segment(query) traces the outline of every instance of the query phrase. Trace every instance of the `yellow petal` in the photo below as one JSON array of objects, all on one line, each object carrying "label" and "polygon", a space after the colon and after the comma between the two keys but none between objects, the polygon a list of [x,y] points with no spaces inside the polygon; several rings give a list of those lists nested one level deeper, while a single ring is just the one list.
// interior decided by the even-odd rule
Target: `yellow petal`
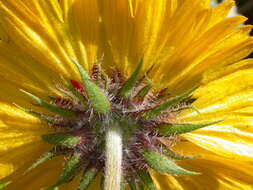
[{"label": "yellow petal", "polygon": [[161,190],[166,189],[180,189],[189,190],[196,189],[202,190],[203,188],[209,190],[220,190],[229,189],[242,190],[240,189],[250,190],[253,184],[252,180],[252,173],[253,165],[249,163],[235,160],[228,159],[220,157],[214,153],[210,152],[191,143],[186,141],[184,142],[179,142],[174,148],[176,151],[181,150],[180,153],[187,155],[199,155],[202,157],[186,161],[177,162],[182,166],[190,170],[197,171],[201,173],[201,175],[193,176],[179,176],[164,175],[153,172],[152,173],[157,185]]},{"label": "yellow petal", "polygon": [[71,39],[71,43],[78,59],[83,61],[80,63],[85,63],[87,69],[91,69],[92,65],[102,58],[104,52],[102,48],[103,48],[102,30],[100,14],[98,7],[98,1],[80,0],[60,0],[60,5],[64,11],[65,19],[64,19],[69,28],[69,35]]},{"label": "yellow petal", "polygon": [[[55,12],[50,7],[49,3],[38,3],[38,1],[1,1],[0,5],[1,9],[1,24],[10,37],[17,45],[26,50],[30,55],[36,59],[42,63],[40,64],[46,64],[51,67],[63,73],[67,73],[66,67],[62,65],[61,61],[67,61],[62,59],[60,60],[55,53],[62,54],[61,58],[67,56],[63,55],[62,48],[59,43],[57,44],[55,33],[57,28],[52,29],[51,25],[49,23],[47,16],[53,16],[49,19],[56,24],[58,21],[58,25],[54,24],[53,26],[59,26],[59,20],[56,16]],[[45,10],[47,14],[43,13]]]},{"label": "yellow petal", "polygon": [[[229,36],[234,38],[234,31],[239,29],[235,29],[240,23],[244,22],[245,18],[241,17],[234,17],[236,18],[231,18],[215,25],[208,30],[199,38],[192,42],[185,48],[183,52],[175,52],[173,55],[164,66],[160,67],[155,76],[160,75],[164,75],[163,80],[165,84],[174,89],[184,89],[195,84],[199,81],[204,70],[214,66],[219,66],[223,64],[228,64],[237,61],[252,51],[252,40],[245,38],[247,35],[247,33],[241,32],[245,29],[240,29],[235,36],[241,36],[236,40],[230,40]],[[223,45],[223,47],[218,47],[222,44],[226,43],[227,39],[227,44],[225,50]],[[224,59],[228,59],[226,63],[224,63]],[[231,54],[233,55],[231,58]]]},{"label": "yellow petal", "polygon": [[[86,44],[89,51],[90,57],[94,57],[98,48],[96,48],[93,42],[83,38],[81,32],[89,32],[90,34],[94,34],[96,43],[97,39],[96,33],[100,33],[95,31],[99,28],[95,25],[98,24],[98,15],[96,11],[92,12],[95,3],[89,3],[89,1],[84,2],[77,0],[71,4],[71,8],[67,8],[69,12],[66,18],[66,6],[70,3],[65,1],[58,2],[58,0],[48,1],[38,1],[34,0],[32,1],[28,0],[24,1],[20,0],[12,0],[8,1],[0,1],[1,17],[0,16],[1,26],[6,32],[12,42],[41,65],[58,72],[65,77],[77,79],[79,77],[75,67],[70,60],[75,59],[79,61],[80,64],[84,65],[86,69],[90,69],[88,63],[88,58],[86,53],[85,44]],[[88,14],[83,15],[83,7],[87,8],[88,5],[92,14]],[[83,28],[90,28],[90,22],[94,26],[94,30],[87,31],[83,31]],[[82,20],[87,22],[80,23]],[[69,13],[74,12],[75,14],[69,14]],[[97,22],[91,21],[92,19]],[[64,18],[63,11],[65,15]],[[85,26],[81,28],[80,26]]]},{"label": "yellow petal", "polygon": [[202,10],[206,9],[209,1],[189,1],[191,0],[181,1],[172,0],[168,1],[164,0],[158,2],[153,0],[141,1],[134,1],[136,0],[117,2],[119,1],[110,0],[112,1],[104,1],[100,6],[102,14],[102,19],[105,30],[105,35],[106,41],[105,58],[107,62],[106,66],[112,66],[116,65],[124,75],[129,75],[133,70],[141,57],[144,56],[144,70],[146,70],[154,64],[158,67],[169,59],[175,47],[185,47],[185,44],[195,37],[191,32],[193,28],[193,24],[197,23],[201,18],[196,19],[195,16],[199,14]]},{"label": "yellow petal", "polygon": [[[29,168],[34,161],[49,148],[49,147],[42,142],[42,141],[37,139],[32,141],[27,141],[18,147],[14,148],[11,148],[3,153],[1,151],[0,158],[0,169],[0,179],[2,179],[8,177],[10,175],[12,175],[8,178],[14,179],[18,177],[20,178],[27,168]],[[17,141],[22,141],[22,139],[17,139]]]},{"label": "yellow petal", "polygon": [[[201,157],[198,159],[194,159],[184,162],[179,163],[184,167],[189,169],[196,170],[203,174],[199,176],[191,176],[184,178],[183,176],[179,176],[176,178],[185,183],[186,189],[188,188],[191,189],[192,184],[192,188],[199,187],[195,189],[201,189],[201,186],[207,187],[207,184],[209,184],[208,188],[211,189],[251,189],[252,185],[252,174],[251,170],[253,169],[253,165],[249,162],[245,162],[235,159],[228,159],[221,157],[216,154],[212,152],[207,151],[202,148],[195,146],[189,142],[180,142],[177,148],[182,150],[183,153],[190,154],[199,154]],[[197,179],[198,178],[200,183],[196,183]]]},{"label": "yellow petal", "polygon": [[14,93],[15,90],[18,91],[18,89],[25,89],[29,91],[43,94],[48,93],[49,90],[52,93],[56,93],[56,84],[59,83],[59,76],[56,76],[54,71],[48,68],[36,61],[27,54],[23,52],[20,48],[17,47],[12,43],[1,41],[0,44],[0,67],[1,71],[0,76],[1,76],[0,87],[6,89],[1,93],[6,93],[5,91],[12,91],[12,95],[21,93]]},{"label": "yellow petal", "polygon": [[150,171],[152,178],[156,186],[157,190],[162,190],[166,189],[173,190],[184,190],[183,186],[178,181],[174,176],[170,175],[163,175],[152,170],[153,171]]},{"label": "yellow petal", "polygon": [[227,17],[227,16],[229,12],[235,4],[234,0],[227,0],[225,1],[224,1],[216,6],[216,7],[211,9],[213,13],[212,15],[212,19],[210,19],[209,23],[212,25],[217,23],[221,21],[226,17]]},{"label": "yellow petal", "polygon": [[222,78],[223,77],[239,70],[248,69],[253,68],[253,59],[245,59],[241,61],[228,66],[223,66],[219,68],[211,68],[208,70],[203,74],[202,83],[208,83],[218,78]]},{"label": "yellow petal", "polygon": [[182,122],[191,122],[195,121],[202,122],[223,120],[223,121],[213,126],[207,127],[192,133],[183,135],[189,140],[208,150],[212,151],[225,157],[234,158],[241,160],[251,161],[253,157],[253,151],[252,120],[251,121],[252,113],[252,97],[253,93],[252,88],[253,81],[252,72],[253,72],[251,59],[229,66],[225,66],[228,68],[216,72],[212,77],[216,76],[221,77],[205,84],[196,91],[195,96],[197,100],[194,104],[200,112],[200,114],[189,111],[183,112],[178,119]]},{"label": "yellow petal", "polygon": [[132,16],[134,7],[132,5],[136,3],[135,9],[141,9],[140,3],[142,6],[142,1],[121,1],[111,0],[109,1],[103,1],[99,4],[101,12],[102,19],[104,23],[103,25],[105,34],[105,59],[107,63],[105,66],[110,67],[116,64],[118,68],[125,74],[125,67],[128,63],[135,60],[137,65],[137,60],[134,56],[134,60],[127,60],[132,56],[127,56],[132,52],[136,54],[137,52],[133,45],[133,35],[135,31],[134,25],[135,21],[135,17]]},{"label": "yellow petal", "polygon": [[[7,180],[5,181],[11,180],[14,182],[10,185],[9,185],[7,189],[18,189],[21,187],[25,190],[32,190],[39,189],[45,187],[47,187],[55,183],[56,179],[57,180],[60,173],[61,172],[62,162],[64,162],[62,158],[56,158],[52,160],[46,162],[29,172],[24,175],[24,171],[29,167],[30,167],[33,162],[41,156],[37,154],[33,156],[32,155],[31,159],[24,164],[23,168],[14,173],[9,177],[4,179]],[[37,146],[38,149],[41,146]]]},{"label": "yellow petal", "polygon": [[[28,104],[24,98],[23,100],[21,93],[13,86],[12,86],[5,81],[2,87],[8,87],[1,93],[0,102],[0,163],[1,167],[0,172],[0,179],[7,176],[23,167],[26,162],[31,162],[33,157],[28,155],[36,155],[41,154],[41,152],[45,146],[40,137],[40,135],[47,133],[51,131],[49,127],[44,125],[36,118],[22,111],[13,105],[12,102],[20,103],[27,106]],[[3,79],[0,83],[2,83]]]},{"label": "yellow petal", "polygon": [[[29,172],[24,173],[32,164],[34,162],[39,159],[41,155],[49,149],[49,147],[44,145],[44,143],[38,144],[33,144],[35,145],[30,144],[26,147],[24,147],[15,153],[11,152],[14,155],[12,157],[8,157],[12,162],[14,158],[16,160],[12,166],[11,164],[7,165],[8,164],[2,165],[0,164],[3,168],[1,167],[2,173],[5,168],[7,172],[14,172],[9,176],[4,178],[0,181],[7,181],[11,180],[13,182],[5,189],[9,190],[18,189],[21,187],[25,190],[33,190],[48,187],[56,182],[60,175],[63,168],[63,164],[66,160],[62,157],[53,158],[53,159],[45,162]],[[65,190],[76,189],[78,186],[80,181],[79,180],[80,176],[79,176],[69,183],[61,186],[59,190]],[[98,176],[88,189],[90,190],[98,190],[100,182],[99,183],[100,178]],[[19,166],[18,170],[13,170],[13,167],[16,167]]]}]

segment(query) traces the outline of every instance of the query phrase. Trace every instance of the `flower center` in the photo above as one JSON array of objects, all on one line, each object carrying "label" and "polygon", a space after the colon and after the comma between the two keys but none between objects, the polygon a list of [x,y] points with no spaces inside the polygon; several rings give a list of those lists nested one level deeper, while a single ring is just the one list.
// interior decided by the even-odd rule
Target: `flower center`
[{"label": "flower center", "polygon": [[195,158],[192,156],[185,156],[175,153],[171,148],[166,145],[170,141],[174,142],[179,139],[178,135],[192,131],[213,124],[178,124],[175,119],[177,114],[183,109],[189,109],[195,100],[194,98],[190,96],[194,89],[179,96],[172,96],[164,89],[157,92],[154,88],[152,82],[146,77],[148,73],[143,76],[139,76],[143,64],[142,60],[130,77],[126,79],[115,69],[112,75],[107,75],[100,67],[100,65],[94,65],[90,77],[77,62],[76,64],[82,78],[82,82],[72,80],[57,88],[63,95],[58,97],[51,97],[50,104],[33,95],[24,91],[28,95],[36,101],[39,105],[47,108],[54,114],[48,115],[31,111],[20,107],[23,110],[38,117],[49,125],[55,129],[56,133],[43,135],[42,139],[46,142],[55,146],[52,150],[43,155],[38,161],[33,164],[29,170],[35,167],[45,161],[59,155],[64,155],[68,158],[62,173],[59,179],[52,187],[56,187],[73,179],[79,172],[83,172],[83,177],[80,183],[79,189],[86,189],[98,173],[105,174],[106,152],[106,133],[111,126],[116,126],[122,132],[122,184],[128,184],[131,189],[140,189],[143,185],[151,189],[156,189],[148,172],[148,167],[162,173],[191,175],[198,174],[195,172],[189,171],[178,166],[174,160],[183,160]]}]

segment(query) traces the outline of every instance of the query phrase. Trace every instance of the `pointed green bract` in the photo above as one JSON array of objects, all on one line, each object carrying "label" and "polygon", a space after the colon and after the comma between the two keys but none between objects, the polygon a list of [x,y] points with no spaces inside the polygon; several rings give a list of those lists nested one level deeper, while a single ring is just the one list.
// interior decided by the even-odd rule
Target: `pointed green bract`
[{"label": "pointed green bract", "polygon": [[2,190],[10,184],[13,182],[9,181],[8,182],[2,183],[0,185],[0,190]]},{"label": "pointed green bract", "polygon": [[147,84],[141,89],[135,97],[135,98],[142,99],[148,94],[151,89],[152,89],[153,85],[152,81],[148,79],[146,79]]},{"label": "pointed green bract", "polygon": [[137,66],[137,67],[130,77],[123,86],[120,91],[120,94],[119,95],[126,98],[130,96],[131,92],[135,85],[137,81],[139,73],[140,73],[143,63],[143,57],[140,62]]},{"label": "pointed green bract", "polygon": [[105,114],[110,111],[110,103],[107,97],[100,87],[99,87],[93,82],[91,80],[89,76],[79,63],[73,60],[74,65],[75,64],[78,69],[84,85],[86,92],[88,95],[94,110],[99,113]]},{"label": "pointed green bract", "polygon": [[51,123],[52,122],[56,122],[56,119],[52,117],[42,114],[41,114],[30,110],[26,112],[38,118],[48,122]]},{"label": "pointed green bract", "polygon": [[181,95],[175,97],[160,105],[150,110],[149,110],[142,115],[144,117],[148,119],[155,117],[161,114],[169,108],[174,105],[180,102],[189,96],[192,92],[196,90],[196,88],[193,89]]},{"label": "pointed green bract", "polygon": [[48,122],[55,122],[56,120],[55,118],[45,115],[38,113],[28,109],[22,107],[14,103],[15,106],[21,110],[38,118]]},{"label": "pointed green bract", "polygon": [[95,168],[89,168],[89,169],[85,171],[84,175],[82,177],[79,188],[77,189],[80,190],[86,190],[92,182],[93,180],[96,176],[98,172],[99,171]]},{"label": "pointed green bract", "polygon": [[130,179],[132,180],[128,180],[128,184],[130,189],[133,190],[144,190],[144,185],[141,183],[143,182],[137,181],[134,179]]},{"label": "pointed green bract", "polygon": [[159,172],[163,173],[172,174],[177,175],[175,174],[190,175],[195,175],[199,174],[199,173],[191,171],[185,170],[187,169],[182,168],[175,163],[171,160],[170,160],[165,156],[159,153],[151,151],[144,151],[143,154],[143,156],[148,165],[153,169]]},{"label": "pointed green bract", "polygon": [[142,88],[140,92],[138,94],[139,97],[144,98],[148,93],[152,87],[152,84],[148,84],[143,88]]},{"label": "pointed green bract", "polygon": [[138,186],[138,190],[144,190],[144,185],[141,183],[139,183]]},{"label": "pointed green bract", "polygon": [[128,179],[128,184],[130,189],[133,190],[144,190],[144,187],[142,183],[140,182],[138,182],[133,179],[129,180]]},{"label": "pointed green bract", "polygon": [[170,135],[177,135],[186,133],[191,132],[195,130],[203,128],[208,126],[213,125],[221,121],[217,121],[215,122],[208,123],[202,124],[177,124],[165,125],[161,125],[159,128],[159,134],[167,136]]},{"label": "pointed green bract", "polygon": [[172,151],[168,149],[163,149],[163,154],[170,157],[171,158],[178,160],[187,160],[196,158],[200,157],[198,155],[188,156],[184,156],[177,154]]},{"label": "pointed green bract", "polygon": [[64,133],[52,133],[54,134],[49,134],[43,135],[41,136],[44,141],[48,143],[53,145],[64,146],[69,148],[73,148],[74,147],[80,142],[81,138],[81,137],[70,135],[72,134]]},{"label": "pointed green bract", "polygon": [[25,173],[30,171],[31,170],[35,168],[39,165],[45,162],[46,161],[51,159],[57,155],[57,153],[52,151],[46,153],[45,154],[34,163],[33,163],[31,167],[29,167]]},{"label": "pointed green bract", "polygon": [[156,188],[150,175],[148,171],[141,171],[139,174],[140,177],[142,181],[146,186],[148,190],[156,190]]},{"label": "pointed green bract", "polygon": [[199,110],[194,106],[193,105],[189,105],[188,108],[193,110],[199,114],[200,114]]},{"label": "pointed green bract", "polygon": [[133,190],[138,190],[138,187],[135,181],[131,180],[129,180],[128,183],[130,189]]},{"label": "pointed green bract", "polygon": [[56,183],[49,188],[51,188],[56,187],[65,183],[69,182],[69,181],[72,177],[77,175],[80,170],[79,164],[81,157],[81,155],[79,154],[75,154],[77,155],[73,155],[66,163],[62,173],[60,177]]},{"label": "pointed green bract", "polygon": [[27,95],[35,101],[40,105],[45,108],[54,113],[56,113],[63,116],[63,117],[70,118],[74,117],[74,112],[60,108],[56,106],[50,104],[44,101],[38,97],[30,93],[23,90],[20,90]]}]

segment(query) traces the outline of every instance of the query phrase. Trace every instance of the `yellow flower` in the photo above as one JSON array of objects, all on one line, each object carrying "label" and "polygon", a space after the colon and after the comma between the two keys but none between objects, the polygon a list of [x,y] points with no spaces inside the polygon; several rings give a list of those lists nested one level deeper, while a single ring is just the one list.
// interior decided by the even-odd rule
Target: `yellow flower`
[{"label": "yellow flower", "polygon": [[[82,137],[83,126],[90,122],[88,116],[82,115],[86,120],[76,119],[77,110],[84,113],[78,104],[62,98],[63,94],[73,96],[73,92],[63,87],[65,82],[72,81],[72,89],[81,96],[78,103],[88,95],[89,103],[94,109],[94,118],[99,111],[97,118],[100,122],[100,116],[111,111],[120,105],[125,115],[127,98],[120,103],[114,100],[115,108],[111,104],[110,94],[118,96],[112,92],[106,94],[92,80],[80,76],[82,67],[93,77],[100,77],[104,84],[106,79],[98,75],[103,71],[113,78],[109,83],[109,90],[120,88],[120,96],[129,96],[122,86],[112,86],[123,83],[131,77],[138,66],[142,70],[135,75],[144,76],[145,82],[153,84],[152,99],[165,97],[154,97],[168,93],[180,96],[198,86],[192,95],[177,104],[166,112],[166,118],[140,120],[146,125],[167,123],[172,124],[213,124],[193,132],[180,135],[160,136],[145,133],[149,137],[137,143],[143,143],[145,148],[151,149],[155,147],[154,139],[165,139],[164,143],[174,153],[186,156],[200,155],[191,159],[185,160],[167,159],[190,172],[199,172],[199,175],[174,175],[161,172],[161,166],[154,165],[152,158],[162,153],[132,151],[141,146],[130,142],[131,147],[126,149],[142,155],[147,164],[157,190],[178,189],[234,189],[253,189],[253,132],[252,128],[253,102],[253,59],[243,59],[253,51],[253,39],[248,36],[252,26],[242,24],[246,19],[241,16],[230,18],[225,17],[235,2],[228,0],[214,8],[209,8],[210,0],[110,0],[106,1],[86,0],[0,0],[0,65],[1,72],[0,88],[0,183],[11,182],[5,189],[36,190],[54,184],[61,174],[64,162],[64,156],[56,157],[27,172],[27,169],[46,152],[52,149],[52,140],[44,135],[65,131],[57,126],[75,129],[82,140],[89,142],[88,136]],[[63,119],[50,113],[41,99],[49,102],[50,98],[60,113],[68,118],[59,124],[57,119]],[[76,189],[79,183],[79,177],[76,177],[68,183],[60,184],[59,189]],[[78,141],[78,146],[68,146],[78,151],[71,154],[78,155],[82,142]],[[139,114],[144,110],[147,114],[142,116],[148,118],[148,111],[139,106],[134,113]],[[125,162],[134,160],[123,158],[124,169],[135,166]],[[96,181],[88,189],[99,189],[100,182]],[[143,101],[144,107],[159,105]],[[145,147],[143,141],[149,139],[151,143]],[[94,156],[87,161],[94,162],[99,158]],[[136,163],[146,168],[142,160]],[[197,110],[189,109],[191,103]],[[81,129],[75,126],[81,122]],[[41,105],[34,106],[35,100]],[[136,138],[143,134],[138,131]],[[41,98],[37,100],[31,93]],[[134,91],[143,86],[137,85]],[[103,173],[95,179],[99,180]],[[83,90],[88,91],[84,96]],[[86,162],[85,157],[80,160]]]}]

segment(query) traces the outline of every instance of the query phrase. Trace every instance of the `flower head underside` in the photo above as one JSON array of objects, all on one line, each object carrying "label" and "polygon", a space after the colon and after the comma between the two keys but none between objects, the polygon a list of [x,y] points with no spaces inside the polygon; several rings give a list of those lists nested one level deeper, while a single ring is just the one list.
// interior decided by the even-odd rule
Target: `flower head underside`
[{"label": "flower head underside", "polygon": [[[133,190],[145,188],[152,190],[159,189],[251,189],[253,177],[251,173],[253,152],[252,141],[252,59],[243,59],[253,50],[253,40],[249,35],[252,25],[243,25],[245,18],[241,16],[227,18],[226,15],[235,2],[228,0],[214,8],[209,8],[210,1],[204,0],[147,0],[111,1],[67,0],[38,1],[5,0],[0,2],[0,66],[1,70],[0,123],[0,162],[1,166],[0,173],[2,186],[6,185],[6,189],[54,189],[97,189],[111,187],[129,188]],[[120,184],[109,183],[113,175]],[[110,173],[117,171],[114,175]]]}]

